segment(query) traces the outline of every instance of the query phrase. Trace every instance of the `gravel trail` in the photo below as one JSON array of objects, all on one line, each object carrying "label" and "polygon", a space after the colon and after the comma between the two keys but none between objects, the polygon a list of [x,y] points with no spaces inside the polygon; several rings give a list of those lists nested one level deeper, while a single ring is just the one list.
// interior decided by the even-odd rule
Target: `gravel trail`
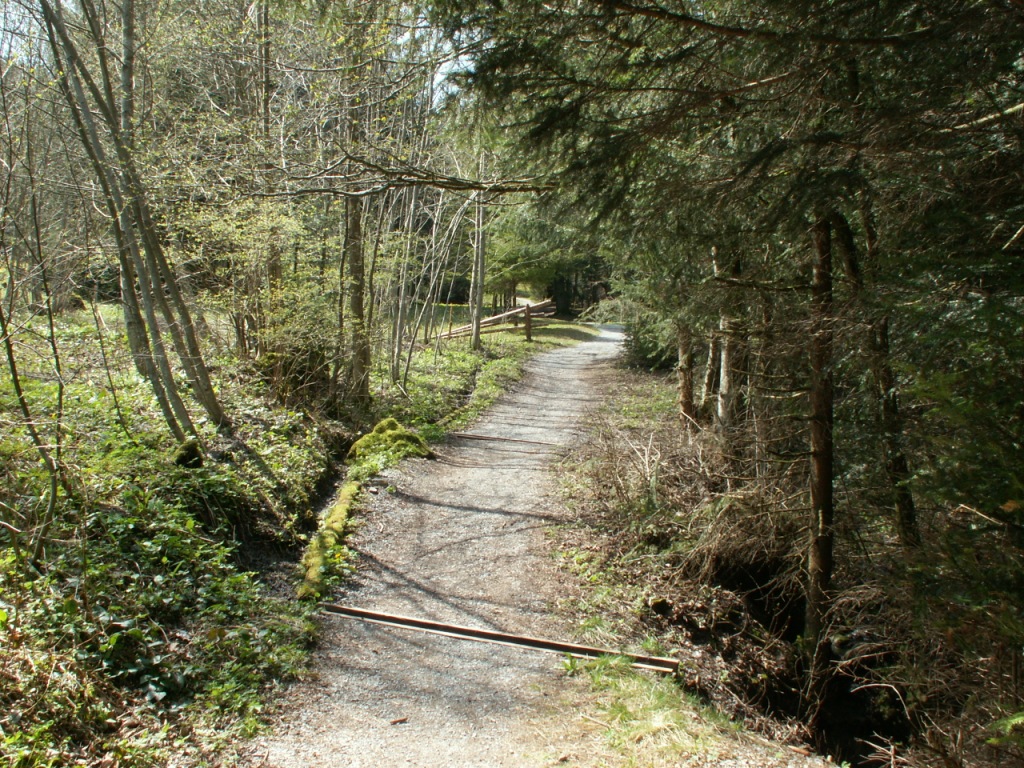
[{"label": "gravel trail", "polygon": [[[525,377],[469,431],[482,439],[453,438],[437,450],[437,461],[410,460],[378,477],[350,546],[358,553],[359,571],[333,599],[360,608],[557,640],[572,640],[572,631],[552,605],[581,592],[573,577],[558,569],[545,529],[561,521],[565,513],[555,496],[558,463],[573,440],[581,438],[586,410],[598,404],[613,377],[605,375],[621,347],[621,333],[606,327],[595,340],[541,354],[529,363]],[[283,695],[273,731],[243,747],[241,764],[253,768],[393,768],[494,768],[664,766],[675,768],[821,768],[827,761],[801,757],[757,738],[730,734],[677,762],[638,762],[609,748],[584,676],[567,678],[560,656],[535,651],[466,641],[328,616],[314,666],[314,679],[293,686]]]},{"label": "gravel trail", "polygon": [[[379,477],[361,528],[349,542],[359,557],[359,570],[335,601],[373,610],[554,639],[570,639],[569,630],[549,608],[565,589],[543,530],[558,521],[561,510],[552,497],[557,461],[577,434],[584,412],[601,396],[599,371],[619,353],[621,334],[607,328],[594,340],[540,354],[529,363],[526,376],[469,431],[496,440],[455,438],[437,449],[437,461],[409,461]],[[252,744],[250,764],[284,768],[315,765],[386,768],[390,766],[527,766],[579,764],[572,756],[589,729],[565,729],[559,707],[574,682],[565,679],[562,661],[557,655],[458,640],[331,616],[316,662],[316,680],[289,689],[276,731]]]}]

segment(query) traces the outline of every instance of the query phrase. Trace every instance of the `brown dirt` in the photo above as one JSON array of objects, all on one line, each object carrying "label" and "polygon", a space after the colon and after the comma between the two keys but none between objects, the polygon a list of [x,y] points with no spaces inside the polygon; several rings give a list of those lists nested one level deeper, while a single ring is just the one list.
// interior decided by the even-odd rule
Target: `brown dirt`
[{"label": "brown dirt", "polygon": [[[374,610],[555,639],[573,639],[569,622],[552,608],[558,599],[579,589],[555,563],[545,529],[563,520],[566,513],[555,497],[557,460],[576,438],[584,413],[602,397],[602,373],[618,353],[620,334],[607,329],[598,340],[541,354],[530,363],[527,376],[470,431],[492,440],[453,439],[437,450],[437,461],[412,460],[378,478],[351,545],[358,554],[358,573],[334,599],[338,602]],[[283,696],[274,730],[245,747],[243,765],[282,768],[316,765],[385,768],[392,766],[605,766],[640,765],[607,746],[585,680],[567,677],[558,655],[470,642],[332,617],[324,619],[323,642],[316,656],[314,679],[294,686]],[[807,761],[783,749],[730,735],[684,762],[690,766],[805,766]]]}]

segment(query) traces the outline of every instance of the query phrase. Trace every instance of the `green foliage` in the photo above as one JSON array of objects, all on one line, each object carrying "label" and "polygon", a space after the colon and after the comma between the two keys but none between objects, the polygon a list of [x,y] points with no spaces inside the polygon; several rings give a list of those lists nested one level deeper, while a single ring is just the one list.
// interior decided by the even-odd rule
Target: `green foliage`
[{"label": "green foliage", "polygon": [[991,729],[1000,732],[1001,735],[992,738],[988,741],[992,746],[1002,746],[1008,744],[1014,744],[1018,746],[1024,746],[1024,732],[1021,731],[1024,726],[1024,712],[1018,712],[1010,716],[999,720],[991,725]]},{"label": "green foliage", "polygon": [[[150,390],[135,377],[113,369],[114,391],[100,366],[89,314],[62,316],[57,330],[77,373],[65,383],[63,457],[75,496],[59,493],[53,523],[36,562],[29,562],[32,538],[41,529],[49,480],[20,420],[6,378],[0,386],[0,416],[6,427],[0,445],[3,485],[0,491],[0,541],[0,760],[18,766],[96,764],[106,756],[124,766],[165,765],[171,751],[206,749],[257,722],[267,684],[301,672],[312,631],[305,608],[269,596],[255,575],[241,570],[232,534],[245,535],[252,546],[269,541],[282,548],[292,547],[327,466],[327,452],[315,426],[302,414],[271,409],[262,403],[259,388],[243,375],[228,376],[222,394],[233,405],[235,428],[232,438],[220,436],[204,423],[193,446],[203,458],[201,467],[175,464],[177,446],[164,430]],[[42,356],[25,355],[25,393],[47,436],[52,431],[56,390]],[[125,361],[122,337],[110,333],[106,349],[112,359]],[[26,334],[18,339],[29,349],[34,337]],[[125,422],[119,421],[115,395]]]},{"label": "green foliage", "polygon": [[676,364],[675,327],[673,322],[652,312],[636,311],[627,325],[625,347],[627,360],[632,365],[653,370],[668,370]]},{"label": "green foliage", "polygon": [[561,216],[551,216],[551,200],[541,203],[523,204],[506,207],[489,228],[493,233],[489,241],[488,288],[497,292],[521,285],[527,286],[534,295],[554,297],[560,311],[575,306],[592,304],[603,296],[608,280],[608,270],[603,254],[602,242],[597,233],[587,229],[585,219],[570,211],[563,211]]},{"label": "green foliage", "polygon": [[310,633],[304,614],[293,605],[266,597],[253,575],[238,570],[230,547],[209,538],[188,512],[140,488],[129,489],[119,507],[101,507],[78,518],[72,546],[51,548],[47,573],[29,579],[22,564],[7,556],[0,574],[0,592],[14,609],[2,631],[5,660],[0,699],[6,705],[0,723],[7,736],[0,753],[18,765],[31,765],[43,755],[61,755],[51,764],[64,765],[84,754],[118,753],[126,766],[160,763],[159,752],[148,757],[131,743],[145,736],[125,726],[126,713],[134,708],[173,719],[227,718],[234,723],[261,709],[261,690],[268,680],[285,678],[299,670]]},{"label": "green foliage", "polygon": [[932,459],[925,463],[914,485],[923,497],[951,506],[966,504],[1017,528],[1024,523],[1024,472],[1024,403],[1018,382],[1024,353],[1024,300],[1017,297],[998,296],[992,297],[970,296],[940,304],[941,314],[922,309],[916,337],[915,363],[921,366],[911,392],[923,405],[922,426],[924,449]]}]

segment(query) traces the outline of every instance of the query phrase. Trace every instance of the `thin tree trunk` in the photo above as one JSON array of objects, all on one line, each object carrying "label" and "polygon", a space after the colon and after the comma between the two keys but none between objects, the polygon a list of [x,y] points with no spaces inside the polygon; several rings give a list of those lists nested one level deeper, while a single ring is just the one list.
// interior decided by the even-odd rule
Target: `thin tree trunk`
[{"label": "thin tree trunk", "polygon": [[[879,411],[885,472],[895,513],[897,533],[903,547],[916,547],[921,543],[914,501],[908,485],[910,474],[907,458],[902,446],[903,425],[896,394],[896,378],[891,366],[888,316],[883,316],[872,323],[869,342],[870,354],[869,364],[874,377],[875,393]],[[838,250],[842,257],[844,270],[854,286],[857,296],[863,292],[864,281],[853,232],[845,216],[836,210],[829,218],[835,229]],[[868,259],[874,259],[877,249],[877,236],[872,223],[869,201],[864,199],[861,206],[861,215],[866,234]]]},{"label": "thin tree trunk", "polygon": [[826,615],[831,603],[831,584],[834,567],[834,548],[833,383],[832,359],[834,336],[832,255],[832,225],[824,219],[814,225],[812,232],[815,254],[811,291],[812,303],[812,321],[810,345],[810,508],[810,536],[807,565],[808,573],[805,635],[812,658],[809,704],[816,705],[827,672],[828,646],[823,636]]},{"label": "thin tree trunk", "polygon": [[[37,563],[41,560],[50,529],[56,520],[56,500],[58,483],[72,499],[76,494],[68,476],[63,459],[64,439],[64,407],[66,389],[63,374],[62,361],[57,341],[54,313],[54,304],[48,270],[43,256],[42,233],[37,195],[32,191],[30,209],[33,227],[33,248],[46,312],[47,326],[47,339],[51,350],[54,375],[57,386],[57,394],[50,450],[52,457],[52,471],[50,475],[50,487],[46,511],[35,537],[32,553],[32,561]],[[34,190],[35,184],[32,168],[32,160],[29,158],[30,180]],[[26,151],[31,158],[31,144]],[[4,328],[5,337],[8,331]]]},{"label": "thin tree trunk", "polygon": [[768,384],[771,367],[771,349],[773,342],[772,324],[773,314],[769,296],[761,295],[761,327],[757,339],[757,345],[752,353],[748,368],[750,380],[748,384],[750,420],[752,424],[754,439],[754,463],[755,475],[760,478],[769,476],[772,471],[772,466],[769,454],[769,442],[771,438],[768,403],[760,393]]},{"label": "thin tree trunk", "polygon": [[[184,437],[183,424],[189,432],[194,432],[191,421],[177,394],[176,386],[164,353],[158,324],[146,298],[147,292],[142,280],[136,295],[134,265],[142,266],[130,220],[118,187],[118,181],[106,159],[79,77],[73,66],[63,67],[58,82],[75,122],[78,133],[103,191],[118,247],[118,256],[121,268],[122,299],[128,336],[137,369],[148,378],[169,428],[178,440]],[[62,54],[75,55],[74,49],[68,50],[57,39],[57,25],[59,19],[45,1],[42,8],[48,11],[48,39],[56,61],[63,63]],[[144,321],[137,299],[141,294],[148,317]]]},{"label": "thin tree trunk", "polygon": [[[193,323],[179,291],[175,275],[166,260],[149,208],[141,178],[135,169],[130,137],[122,131],[124,116],[119,114],[110,75],[109,60],[102,34],[100,17],[90,0],[82,0],[82,10],[97,48],[102,88],[91,77],[64,24],[59,3],[55,8],[48,0],[41,0],[40,6],[47,22],[49,42],[55,57],[63,66],[62,88],[81,128],[79,132],[116,217],[120,219],[122,233],[133,259],[143,297],[149,296],[152,301],[144,301],[147,311],[146,322],[156,351],[159,327],[149,305],[155,301],[168,320],[170,332],[182,364],[190,378],[197,397],[213,421],[221,427],[229,424],[217,400],[200,350]],[[134,55],[134,35],[130,31],[122,36],[124,46],[122,67],[129,70],[121,79],[121,105],[131,105],[133,98],[131,73]],[[117,159],[116,172],[106,160],[83,84],[83,79],[96,104],[97,111],[109,131]],[[172,400],[173,379],[161,368],[165,389]],[[165,290],[169,293],[176,315],[166,308]],[[136,231],[141,241],[141,249],[135,237]],[[124,10],[132,11],[130,4]]]},{"label": "thin tree trunk", "polygon": [[474,263],[471,296],[471,322],[472,326],[471,347],[474,351],[482,349],[481,330],[481,322],[483,318],[485,261],[484,203],[478,192],[476,203],[475,220],[476,226],[474,248]]},{"label": "thin tree trunk", "polygon": [[100,349],[104,372],[106,376],[118,423],[128,441],[135,445],[139,445],[132,434],[122,407],[115,384],[103,331],[104,325],[99,310],[95,286],[90,304],[96,330],[97,341]]},{"label": "thin tree trunk", "polygon": [[269,0],[260,0],[258,10],[259,63],[260,77],[260,98],[262,135],[265,142],[269,142],[270,124],[271,79],[270,60],[271,45],[270,38]]},{"label": "thin tree trunk", "polygon": [[901,545],[910,548],[920,546],[921,540],[914,500],[908,484],[910,472],[906,454],[902,446],[903,425],[898,402],[895,375],[890,364],[889,337],[889,318],[885,316],[876,321],[872,328],[872,345],[876,391],[879,407],[883,442],[884,464],[895,511],[897,531]]},{"label": "thin tree trunk", "polygon": [[[160,389],[154,391],[159,401],[161,392],[165,396],[174,415],[175,425],[169,424],[176,437],[180,440],[184,438],[184,431],[192,435],[197,434],[189,412],[178,392],[164,343],[154,303],[154,291],[152,287],[152,279],[146,273],[143,260],[126,212],[122,210],[119,228],[126,244],[128,252],[132,255],[135,269],[141,266],[144,270],[138,274],[139,294],[144,314],[154,364],[159,373]],[[127,268],[127,273],[133,292],[136,275],[133,271],[131,261],[122,266]]]},{"label": "thin tree trunk", "polygon": [[[919,546],[921,542],[914,499],[909,487],[910,471],[906,454],[902,446],[903,422],[898,403],[895,374],[892,368],[889,338],[889,316],[883,316],[872,323],[870,331],[870,365],[873,373],[882,439],[883,463],[895,514],[896,528],[900,542],[904,547],[913,548]],[[840,252],[843,256],[845,270],[859,295],[863,288],[863,271],[860,266],[852,229],[844,216],[837,211],[831,218],[837,232]],[[861,202],[861,216],[866,235],[867,255],[869,262],[877,256],[877,235],[873,223],[869,200],[865,197]]]},{"label": "thin tree trunk", "polygon": [[729,317],[724,317],[720,320],[719,333],[720,344],[719,359],[718,389],[716,407],[716,426],[719,433],[726,434],[733,426],[734,401],[733,376],[733,361],[735,346],[735,339],[733,333],[733,322]]},{"label": "thin tree trunk", "polygon": [[708,343],[708,352],[703,381],[700,404],[702,409],[709,408],[709,404],[715,395],[718,384],[718,376],[720,368],[720,340],[717,331],[713,331],[709,334]]},{"label": "thin tree trunk", "polygon": [[685,429],[690,430],[698,426],[696,418],[697,414],[695,404],[693,371],[694,359],[691,329],[684,323],[680,322],[677,325],[677,364],[679,413]]},{"label": "thin tree trunk", "polygon": [[[330,395],[332,402],[340,397],[340,385],[341,375],[344,363],[346,321],[345,302],[347,295],[346,277],[347,269],[347,263],[345,243],[346,234],[342,231],[342,245],[338,268],[337,334],[337,346],[331,378]],[[346,205],[346,215],[342,217],[342,225],[347,231],[347,203]]]},{"label": "thin tree trunk", "polygon": [[[416,192],[414,188],[409,195],[409,203],[406,218],[406,236],[403,248],[403,257],[401,267],[399,271],[399,282],[397,294],[397,304],[393,321],[390,375],[392,383],[396,383],[400,380],[403,356],[402,351],[406,331],[407,303],[408,267],[412,256],[414,210],[416,202]],[[410,353],[414,342],[410,342]]]},{"label": "thin tree trunk", "polygon": [[370,399],[369,382],[371,361],[370,356],[370,342],[365,320],[365,272],[362,231],[363,201],[362,197],[348,197],[346,201],[346,227],[344,247],[349,271],[349,320],[352,338],[352,347],[350,393],[354,401],[360,404],[367,404]]}]

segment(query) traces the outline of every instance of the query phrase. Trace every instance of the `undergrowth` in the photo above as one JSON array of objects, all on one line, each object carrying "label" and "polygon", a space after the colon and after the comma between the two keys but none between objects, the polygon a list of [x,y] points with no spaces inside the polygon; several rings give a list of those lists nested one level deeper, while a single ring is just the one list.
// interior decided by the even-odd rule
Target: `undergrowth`
[{"label": "undergrowth", "polygon": [[[802,644],[805,490],[799,472],[790,481],[737,483],[738,469],[722,457],[714,433],[686,434],[675,416],[673,382],[668,377],[623,372],[615,396],[591,424],[589,437],[566,463],[564,492],[579,522],[560,531],[563,562],[580,577],[581,593],[570,600],[582,638],[613,647],[648,644],[665,649],[680,660],[680,685],[735,719],[778,739],[808,739]],[[1015,603],[1004,595],[979,589],[1003,572],[1010,591],[1013,562],[996,546],[974,550],[955,546],[957,535],[983,535],[967,516],[930,511],[931,523],[919,551],[907,552],[884,537],[859,498],[840,497],[845,517],[836,544],[840,560],[827,632],[833,657],[828,685],[815,718],[825,743],[863,766],[890,755],[893,765],[1007,765],[1020,760],[1020,673],[1013,661],[1020,649],[1007,644],[1017,625],[1005,618]]]},{"label": "undergrowth", "polygon": [[222,743],[257,726],[267,686],[300,673],[314,630],[306,608],[276,597],[244,564],[287,556],[297,548],[309,509],[328,470],[328,456],[315,424],[300,413],[271,408],[262,397],[260,383],[225,369],[221,396],[233,413],[235,429],[228,438],[201,421],[190,467],[175,462],[180,447],[167,434],[149,390],[133,372],[116,337],[107,340],[111,374],[104,372],[87,321],[71,315],[58,322],[57,339],[65,359],[64,413],[57,412],[57,385],[49,370],[30,355],[23,356],[21,383],[43,439],[61,442],[62,482],[51,488],[9,384],[0,385],[0,524],[0,762],[13,766],[113,765],[132,766],[166,765],[171,752],[201,764]]}]

